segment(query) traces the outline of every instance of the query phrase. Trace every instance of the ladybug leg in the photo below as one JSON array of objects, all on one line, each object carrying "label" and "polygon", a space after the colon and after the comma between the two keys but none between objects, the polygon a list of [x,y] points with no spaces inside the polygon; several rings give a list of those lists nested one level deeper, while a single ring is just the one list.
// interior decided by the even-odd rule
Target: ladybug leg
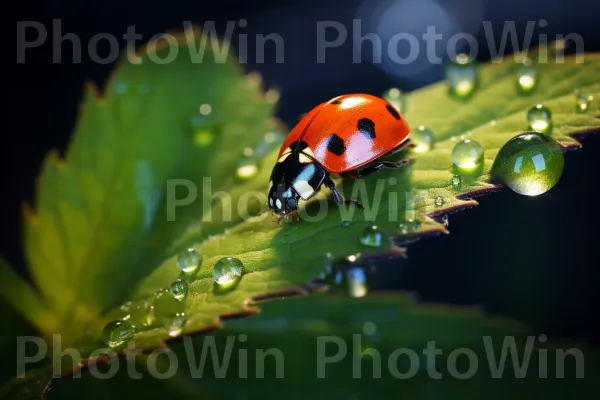
[{"label": "ladybug leg", "polygon": [[353,175],[347,175],[350,177],[354,176],[354,179],[358,178],[362,178],[366,176],[370,175],[384,168],[396,169],[401,167],[411,162],[412,161],[411,157],[397,162],[385,161],[374,164],[359,171],[351,171]]},{"label": "ladybug leg", "polygon": [[355,206],[361,210],[364,210],[364,206],[360,202],[353,200],[345,200],[343,196],[337,189],[332,179],[327,175],[324,182],[325,186],[331,190],[333,195],[334,201],[339,205],[347,204],[351,204]]}]

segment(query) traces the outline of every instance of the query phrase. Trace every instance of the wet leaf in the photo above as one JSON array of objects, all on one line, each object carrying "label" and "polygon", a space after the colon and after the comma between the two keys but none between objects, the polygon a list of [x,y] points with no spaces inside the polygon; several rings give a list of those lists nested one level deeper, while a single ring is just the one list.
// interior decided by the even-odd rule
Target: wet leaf
[{"label": "wet leaf", "polygon": [[[387,170],[361,180],[338,182],[346,197],[361,200],[368,210],[334,206],[326,190],[300,210],[301,221],[288,220],[279,224],[273,216],[254,217],[265,202],[268,179],[278,148],[253,161],[258,171],[254,178],[239,180],[236,173],[245,148],[254,148],[269,130],[279,128],[272,118],[274,105],[261,91],[257,75],[245,75],[240,67],[217,54],[219,44],[208,40],[202,63],[193,62],[194,48],[182,43],[173,63],[150,62],[167,56],[167,47],[143,55],[141,64],[122,63],[101,95],[88,85],[73,140],[63,159],[54,152],[45,160],[34,205],[25,211],[25,246],[32,276],[39,294],[27,293],[42,299],[34,311],[48,309],[56,325],[40,322],[36,325],[46,337],[60,332],[63,347],[72,346],[80,351],[84,365],[92,351],[103,346],[102,327],[113,319],[125,319],[137,326],[136,344],[148,350],[159,347],[173,336],[219,328],[221,317],[256,313],[258,308],[248,303],[253,299],[304,293],[317,287],[310,282],[323,271],[326,252],[337,258],[354,254],[396,256],[403,253],[395,245],[448,230],[433,217],[478,204],[469,197],[499,188],[490,183],[489,169],[501,145],[527,127],[525,111],[540,101],[552,109],[556,128],[552,134],[565,148],[579,146],[573,135],[598,130],[598,102],[593,101],[587,114],[576,113],[573,92],[575,88],[600,98],[600,56],[589,54],[582,65],[575,58],[539,64],[540,83],[534,93],[521,98],[515,88],[513,60],[482,66],[480,88],[467,102],[450,97],[443,82],[409,94],[405,117],[413,128],[421,124],[432,128],[438,141],[432,151],[413,155],[415,162],[399,170]],[[450,152],[460,135],[475,139],[485,147],[485,161],[481,175],[462,179],[460,185],[453,185]],[[165,289],[180,276],[176,254],[192,246],[201,257],[201,266],[189,279],[189,290],[184,301],[176,302]],[[234,256],[243,263],[244,275],[228,288],[217,286],[212,276],[212,267],[221,257]],[[358,240],[364,229],[375,224],[391,237],[381,248],[366,247]],[[2,288],[12,305],[19,303],[19,292]],[[190,187],[198,192],[195,200],[188,197]],[[197,37],[190,46],[198,46],[202,41]],[[22,285],[15,274],[15,285]],[[65,372],[73,367],[66,363]]]}]

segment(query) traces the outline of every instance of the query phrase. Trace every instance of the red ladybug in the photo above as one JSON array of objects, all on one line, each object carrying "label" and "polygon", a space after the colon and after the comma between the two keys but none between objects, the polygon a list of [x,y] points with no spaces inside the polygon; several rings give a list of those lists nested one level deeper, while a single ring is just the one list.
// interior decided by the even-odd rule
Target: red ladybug
[{"label": "red ladybug", "polygon": [[352,200],[345,200],[332,181],[329,174],[336,174],[353,178],[363,177],[384,168],[397,168],[407,163],[408,159],[397,162],[381,161],[366,166],[381,157],[405,149],[409,143],[410,128],[395,107],[381,98],[366,94],[349,94],[336,97],[315,107],[302,118],[289,134],[283,144],[270,178],[268,193],[268,205],[274,212],[282,217],[298,209],[299,200],[308,200],[318,192],[323,184],[331,190],[335,201],[338,205],[353,204],[363,209],[359,202]]}]

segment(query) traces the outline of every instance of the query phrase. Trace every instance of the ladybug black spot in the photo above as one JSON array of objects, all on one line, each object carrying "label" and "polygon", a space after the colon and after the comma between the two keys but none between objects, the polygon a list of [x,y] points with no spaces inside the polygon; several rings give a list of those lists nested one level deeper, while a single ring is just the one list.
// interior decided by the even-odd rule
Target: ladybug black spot
[{"label": "ladybug black spot", "polygon": [[390,105],[386,105],[386,108],[391,115],[396,119],[398,120],[402,118],[396,108]]},{"label": "ladybug black spot", "polygon": [[330,104],[334,104],[336,105],[341,104],[342,100],[341,102],[341,99],[335,99],[337,100],[333,100]]},{"label": "ladybug black spot", "polygon": [[363,118],[358,121],[357,125],[357,129],[366,137],[371,140],[375,138],[376,137],[375,128],[375,124],[371,119],[365,118]]},{"label": "ladybug black spot", "polygon": [[328,139],[327,149],[334,154],[340,156],[346,151],[346,146],[345,148],[344,140],[337,135],[336,134],[332,134],[328,137],[327,141]]}]

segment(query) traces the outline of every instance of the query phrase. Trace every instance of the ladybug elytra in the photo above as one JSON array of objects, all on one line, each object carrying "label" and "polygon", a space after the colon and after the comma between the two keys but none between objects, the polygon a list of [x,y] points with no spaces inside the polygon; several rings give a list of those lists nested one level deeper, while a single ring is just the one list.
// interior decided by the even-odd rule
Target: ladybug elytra
[{"label": "ladybug elytra", "polygon": [[366,94],[349,94],[336,97],[317,106],[303,116],[287,137],[282,146],[276,163],[271,174],[268,191],[268,206],[277,214],[282,217],[298,209],[299,200],[308,200],[318,192],[323,184],[332,191],[334,200],[338,205],[353,204],[363,210],[363,206],[357,201],[344,199],[342,195],[336,188],[329,174],[336,174],[354,179],[366,176],[383,168],[397,168],[408,163],[408,158],[397,162],[387,161],[373,162],[386,155],[397,152],[407,147],[410,128],[395,107],[380,97]]}]

